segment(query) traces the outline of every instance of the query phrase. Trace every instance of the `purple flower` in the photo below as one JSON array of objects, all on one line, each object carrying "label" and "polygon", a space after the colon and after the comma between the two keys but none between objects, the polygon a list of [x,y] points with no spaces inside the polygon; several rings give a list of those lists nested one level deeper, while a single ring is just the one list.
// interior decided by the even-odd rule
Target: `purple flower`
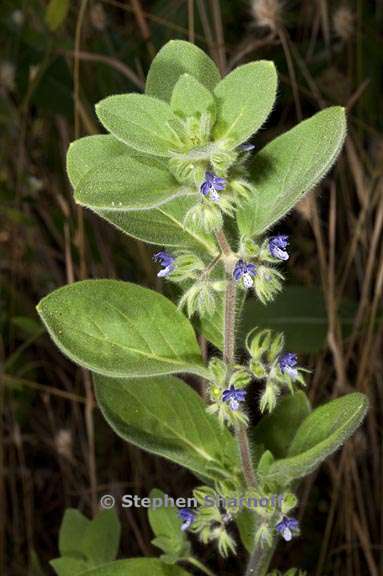
[{"label": "purple flower", "polygon": [[175,267],[174,263],[176,259],[165,251],[161,251],[153,254],[153,259],[155,262],[159,262],[163,269],[158,272],[157,277],[165,277],[169,275],[173,271]]},{"label": "purple flower", "polygon": [[282,373],[285,374],[285,373],[293,379],[297,378],[298,372],[296,367],[297,365],[297,354],[289,352],[279,357],[278,363]]},{"label": "purple flower", "polygon": [[280,522],[276,524],[275,528],[278,533],[280,533],[285,541],[290,541],[293,536],[293,532],[299,530],[299,525],[298,521],[294,518],[290,518],[285,515]]},{"label": "purple flower", "polygon": [[224,190],[226,185],[226,181],[224,178],[218,177],[213,173],[207,171],[205,174],[205,179],[200,187],[200,191],[203,196],[208,197],[215,202],[219,201],[220,197],[218,191]]},{"label": "purple flower", "polygon": [[272,256],[281,260],[289,260],[289,255],[286,249],[288,242],[288,235],[278,235],[270,238],[269,241],[269,249]]},{"label": "purple flower", "polygon": [[251,263],[247,263],[240,259],[236,264],[233,271],[233,276],[236,281],[242,279],[244,284],[245,288],[250,288],[254,285],[253,278],[256,274],[256,266]]},{"label": "purple flower", "polygon": [[188,529],[191,525],[193,522],[195,518],[195,514],[190,510],[186,508],[185,508],[178,511],[178,515],[181,519],[183,522],[181,526],[181,530],[184,531]]},{"label": "purple flower", "polygon": [[242,389],[236,389],[232,384],[229,388],[223,391],[222,398],[224,402],[229,402],[230,408],[234,411],[238,410],[239,406],[239,402],[244,401],[246,396],[246,390]]}]

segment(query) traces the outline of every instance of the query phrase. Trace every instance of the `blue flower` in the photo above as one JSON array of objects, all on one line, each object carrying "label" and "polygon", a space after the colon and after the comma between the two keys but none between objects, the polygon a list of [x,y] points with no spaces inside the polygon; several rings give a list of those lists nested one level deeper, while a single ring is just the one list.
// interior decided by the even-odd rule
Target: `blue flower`
[{"label": "blue flower", "polygon": [[229,402],[230,408],[234,411],[238,410],[239,406],[239,402],[244,401],[246,396],[246,390],[242,389],[236,389],[232,384],[229,388],[223,391],[222,398],[224,402]]},{"label": "blue flower", "polygon": [[195,513],[190,510],[186,508],[185,508],[178,511],[178,515],[181,519],[183,522],[181,526],[181,530],[184,531],[188,529],[194,521],[195,517]]},{"label": "blue flower", "polygon": [[153,254],[153,259],[155,262],[159,262],[163,269],[158,272],[157,277],[165,277],[169,275],[173,271],[175,267],[174,263],[176,259],[165,251],[161,251]]},{"label": "blue flower", "polygon": [[236,281],[242,280],[245,288],[250,288],[254,285],[253,278],[256,274],[256,266],[251,263],[247,263],[240,259],[236,264],[233,271],[233,276]]},{"label": "blue flower", "polygon": [[278,533],[280,533],[285,541],[290,541],[294,535],[293,532],[299,530],[299,525],[298,521],[294,518],[290,518],[285,515],[280,522],[276,524],[275,528]]},{"label": "blue flower", "polygon": [[226,181],[224,178],[218,177],[213,173],[207,171],[205,174],[205,179],[200,187],[200,191],[203,196],[208,197],[215,202],[219,201],[220,197],[218,191],[224,190],[226,185]]},{"label": "blue flower", "polygon": [[269,241],[269,249],[272,256],[281,260],[289,260],[289,255],[286,249],[288,242],[288,235],[278,235],[270,238]]},{"label": "blue flower", "polygon": [[298,372],[296,367],[297,365],[297,354],[289,352],[279,357],[278,363],[282,373],[285,374],[285,373],[293,379],[297,378]]}]

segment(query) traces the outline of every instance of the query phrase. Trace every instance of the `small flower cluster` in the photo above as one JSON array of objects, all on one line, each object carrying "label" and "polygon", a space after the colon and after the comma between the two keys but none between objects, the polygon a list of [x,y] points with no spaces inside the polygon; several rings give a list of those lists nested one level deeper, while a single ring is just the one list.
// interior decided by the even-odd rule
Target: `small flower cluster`
[{"label": "small flower cluster", "polygon": [[[252,241],[247,239],[242,239],[240,252],[247,256],[239,258],[234,267],[233,272],[233,276],[236,281],[246,289],[254,288],[255,292],[261,302],[265,304],[273,299],[276,294],[281,290],[282,286],[283,275],[277,269],[271,265],[286,260],[290,257],[287,252],[288,237],[285,235],[278,235],[265,240],[260,247]],[[254,258],[256,262],[251,261]]]},{"label": "small flower cluster", "polygon": [[210,362],[209,366],[210,378],[210,385],[209,389],[211,402],[207,410],[209,413],[216,414],[221,425],[226,424],[230,426],[240,423],[247,425],[248,419],[241,406],[246,399],[246,386],[251,382],[251,376],[247,370],[242,367],[235,367],[229,375],[227,367],[223,361],[217,358],[213,358]]},{"label": "small flower cluster", "polygon": [[231,553],[236,553],[236,544],[234,540],[227,530],[227,525],[231,522],[232,518],[231,514],[213,505],[207,507],[205,504],[206,496],[216,500],[219,495],[212,487],[203,486],[193,490],[193,495],[196,499],[199,505],[195,512],[192,520],[190,513],[186,519],[186,512],[183,513],[186,520],[187,526],[193,533],[197,534],[203,544],[207,544],[216,540],[220,555],[225,558]]},{"label": "small flower cluster", "polygon": [[275,408],[277,401],[282,389],[285,387],[293,394],[295,390],[294,385],[298,383],[304,386],[305,384],[302,374],[304,370],[298,367],[297,354],[289,352],[283,352],[284,342],[284,338],[282,334],[273,335],[271,331],[266,329],[260,331],[254,335],[250,343],[248,341],[252,333],[249,334],[246,343],[247,349],[251,357],[249,365],[250,370],[256,379],[265,380],[265,387],[260,400],[260,408],[261,412],[267,411],[270,412]]}]

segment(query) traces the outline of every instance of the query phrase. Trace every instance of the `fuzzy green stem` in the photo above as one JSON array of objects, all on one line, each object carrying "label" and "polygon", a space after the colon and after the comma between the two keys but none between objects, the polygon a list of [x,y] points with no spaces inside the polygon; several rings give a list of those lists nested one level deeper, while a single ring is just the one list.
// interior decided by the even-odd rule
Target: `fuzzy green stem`
[{"label": "fuzzy green stem", "polygon": [[[227,366],[231,368],[235,359],[235,333],[236,311],[236,283],[233,276],[234,259],[230,258],[232,255],[232,250],[222,229],[216,235],[217,241],[223,254],[226,258],[225,266],[227,277],[227,282],[225,294],[224,315],[224,348],[223,357]],[[251,453],[246,428],[243,424],[239,424],[236,428],[236,438],[239,446],[243,473],[247,486],[255,486],[256,480],[253,468]]]},{"label": "fuzzy green stem", "polygon": [[264,576],[267,574],[269,567],[276,545],[276,541],[275,540],[270,548],[263,548],[259,545],[255,546],[255,547],[249,559],[245,574],[245,576]]},{"label": "fuzzy green stem", "polygon": [[215,576],[215,575],[210,569],[203,565],[200,561],[193,557],[187,557],[189,558],[185,558],[185,561],[193,565],[199,569],[202,572],[208,576]]}]

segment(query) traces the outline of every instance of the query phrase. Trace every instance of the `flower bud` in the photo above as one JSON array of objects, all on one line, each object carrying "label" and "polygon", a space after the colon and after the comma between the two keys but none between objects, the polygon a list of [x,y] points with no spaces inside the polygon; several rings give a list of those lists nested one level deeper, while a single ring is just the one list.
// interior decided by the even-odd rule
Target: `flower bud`
[{"label": "flower bud", "polygon": [[261,265],[257,267],[257,275],[254,281],[254,288],[258,298],[264,304],[266,304],[274,299],[277,293],[281,291],[282,287],[280,279],[284,279],[283,275],[275,269]]},{"label": "flower bud", "polygon": [[297,507],[298,501],[297,497],[292,493],[290,492],[283,495],[283,499],[281,509],[282,514],[286,514],[295,508]]},{"label": "flower bud", "polygon": [[255,544],[260,546],[262,548],[271,547],[272,543],[272,532],[269,527],[267,523],[262,523],[257,530],[255,534]]},{"label": "flower bud", "polygon": [[249,366],[251,371],[256,379],[262,379],[267,377],[268,376],[268,372],[266,368],[261,361],[257,360],[250,360]]},{"label": "flower bud", "polygon": [[263,414],[266,410],[270,413],[273,411],[277,403],[277,399],[279,394],[279,390],[277,386],[270,380],[266,384],[266,386],[260,400],[260,410]]},{"label": "flower bud", "polygon": [[223,225],[223,220],[222,213],[219,207],[211,201],[205,199],[203,202],[199,202],[186,213],[184,220],[184,225],[189,227],[197,231],[203,230],[209,233],[219,230]]},{"label": "flower bud", "polygon": [[285,341],[283,333],[279,333],[274,337],[272,341],[269,349],[267,353],[267,358],[269,362],[274,362],[280,354],[281,353],[284,346]]},{"label": "flower bud", "polygon": [[[265,353],[269,350],[271,341],[271,330],[265,329],[256,333],[251,342],[249,346],[247,345],[248,352],[254,360],[260,360]],[[247,341],[252,333],[251,331],[247,336],[246,341]]]},{"label": "flower bud", "polygon": [[240,369],[234,371],[230,378],[229,384],[230,386],[234,386],[236,388],[243,388],[247,386],[251,381],[251,376],[248,371],[244,368],[240,368]]}]

